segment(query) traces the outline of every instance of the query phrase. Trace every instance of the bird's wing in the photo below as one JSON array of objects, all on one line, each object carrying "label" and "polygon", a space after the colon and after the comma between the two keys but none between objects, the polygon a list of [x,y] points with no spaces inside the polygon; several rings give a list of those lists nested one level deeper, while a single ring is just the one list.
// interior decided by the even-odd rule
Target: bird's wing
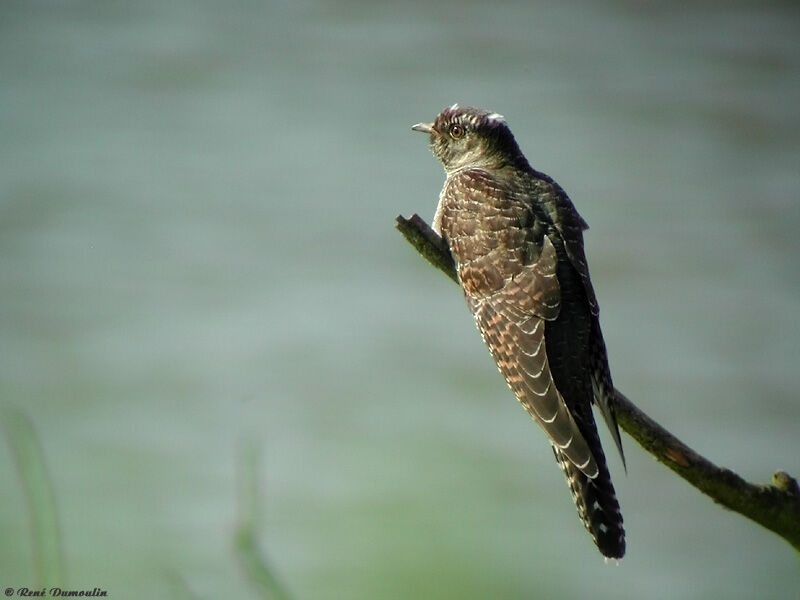
[{"label": "bird's wing", "polygon": [[[558,316],[560,294],[556,275],[557,251],[545,235],[540,257],[500,288],[488,295],[466,292],[468,304],[474,315],[478,327],[500,371],[520,402],[544,431],[553,445],[589,478],[597,477],[599,470],[591,451],[555,384],[549,367],[545,339],[545,322]],[[474,283],[468,280],[475,274],[463,269],[460,274],[464,290],[476,290]]]},{"label": "bird's wing", "polygon": [[580,215],[565,191],[550,177],[540,172],[536,172],[537,177],[532,184],[537,188],[534,192],[562,237],[568,258],[580,276],[584,286],[591,313],[596,316],[599,314],[599,307],[589,274],[588,264],[585,255],[583,241],[583,232],[590,227]]},{"label": "bird's wing", "polygon": [[592,373],[591,377],[594,401],[599,408],[618,450],[624,468],[626,469],[626,462],[622,446],[616,414],[616,402],[614,389],[609,369],[606,348],[600,328],[598,318],[593,317],[591,337]]},{"label": "bird's wing", "polygon": [[553,224],[558,230],[564,242],[565,249],[570,262],[579,275],[583,284],[592,317],[591,341],[593,362],[592,367],[592,382],[594,402],[599,408],[617,447],[624,466],[625,462],[615,411],[614,389],[608,366],[606,349],[598,321],[599,308],[589,273],[583,242],[583,231],[588,230],[588,225],[578,212],[564,190],[551,177],[538,172],[533,184],[536,188],[535,192]]}]

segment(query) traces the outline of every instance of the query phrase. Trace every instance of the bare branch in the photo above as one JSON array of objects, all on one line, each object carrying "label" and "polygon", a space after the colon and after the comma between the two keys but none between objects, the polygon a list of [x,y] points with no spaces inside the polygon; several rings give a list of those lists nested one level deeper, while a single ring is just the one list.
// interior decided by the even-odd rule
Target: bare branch
[{"label": "bare branch", "polygon": [[[717,466],[688,447],[638,408],[619,390],[615,390],[616,398],[616,412],[620,427],[649,453],[715,502],[752,520],[783,538],[800,553],[800,492],[797,481],[781,470],[772,475],[772,482],[765,485],[751,484],[732,471]],[[427,260],[451,279],[457,282],[455,263],[444,240],[433,231],[422,218],[415,214],[409,219],[397,216],[396,226],[410,244]]]}]

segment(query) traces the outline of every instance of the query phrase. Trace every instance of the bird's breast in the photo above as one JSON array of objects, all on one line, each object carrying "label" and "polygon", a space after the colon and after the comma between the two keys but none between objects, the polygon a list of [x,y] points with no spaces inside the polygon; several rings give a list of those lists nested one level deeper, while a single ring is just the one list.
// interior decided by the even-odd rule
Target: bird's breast
[{"label": "bird's breast", "polygon": [[541,249],[542,235],[536,235],[533,218],[528,204],[507,185],[482,172],[467,172],[448,179],[443,190],[439,210],[441,230],[458,265],[460,277],[465,290],[473,295],[495,291],[521,272],[524,267],[537,257]]}]

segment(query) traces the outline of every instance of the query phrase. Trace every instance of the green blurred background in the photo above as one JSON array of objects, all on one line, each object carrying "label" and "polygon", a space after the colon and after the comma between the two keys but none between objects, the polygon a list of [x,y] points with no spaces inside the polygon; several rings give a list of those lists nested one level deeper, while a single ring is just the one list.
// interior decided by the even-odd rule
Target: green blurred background
[{"label": "green blurred background", "polygon": [[[3,0],[0,17],[0,405],[24,410],[37,430],[54,490],[68,587],[103,587],[115,598],[174,597],[257,598],[233,551],[240,446],[255,444],[262,490],[258,539],[270,564],[296,599],[522,598],[791,598],[800,585],[799,559],[785,541],[718,507],[654,461],[625,436],[629,475],[610,457],[628,532],[628,555],[619,567],[605,565],[581,525],[544,437],[518,405],[493,366],[456,287],[424,263],[392,228],[397,213],[432,216],[444,173],[410,126],[456,101],[504,113],[532,165],[558,179],[592,227],[585,239],[616,385],[654,417],[706,456],[760,483],[779,467],[800,476],[800,12],[795,3],[477,2],[38,2]],[[29,508],[8,443],[0,446],[0,586],[36,585]]]}]

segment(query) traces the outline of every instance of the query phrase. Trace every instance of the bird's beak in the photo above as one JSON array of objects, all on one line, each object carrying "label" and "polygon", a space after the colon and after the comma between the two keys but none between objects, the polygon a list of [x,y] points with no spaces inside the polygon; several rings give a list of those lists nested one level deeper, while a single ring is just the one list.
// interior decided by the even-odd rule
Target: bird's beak
[{"label": "bird's beak", "polygon": [[429,134],[433,132],[433,123],[418,123],[413,125],[411,129],[417,131]]}]

